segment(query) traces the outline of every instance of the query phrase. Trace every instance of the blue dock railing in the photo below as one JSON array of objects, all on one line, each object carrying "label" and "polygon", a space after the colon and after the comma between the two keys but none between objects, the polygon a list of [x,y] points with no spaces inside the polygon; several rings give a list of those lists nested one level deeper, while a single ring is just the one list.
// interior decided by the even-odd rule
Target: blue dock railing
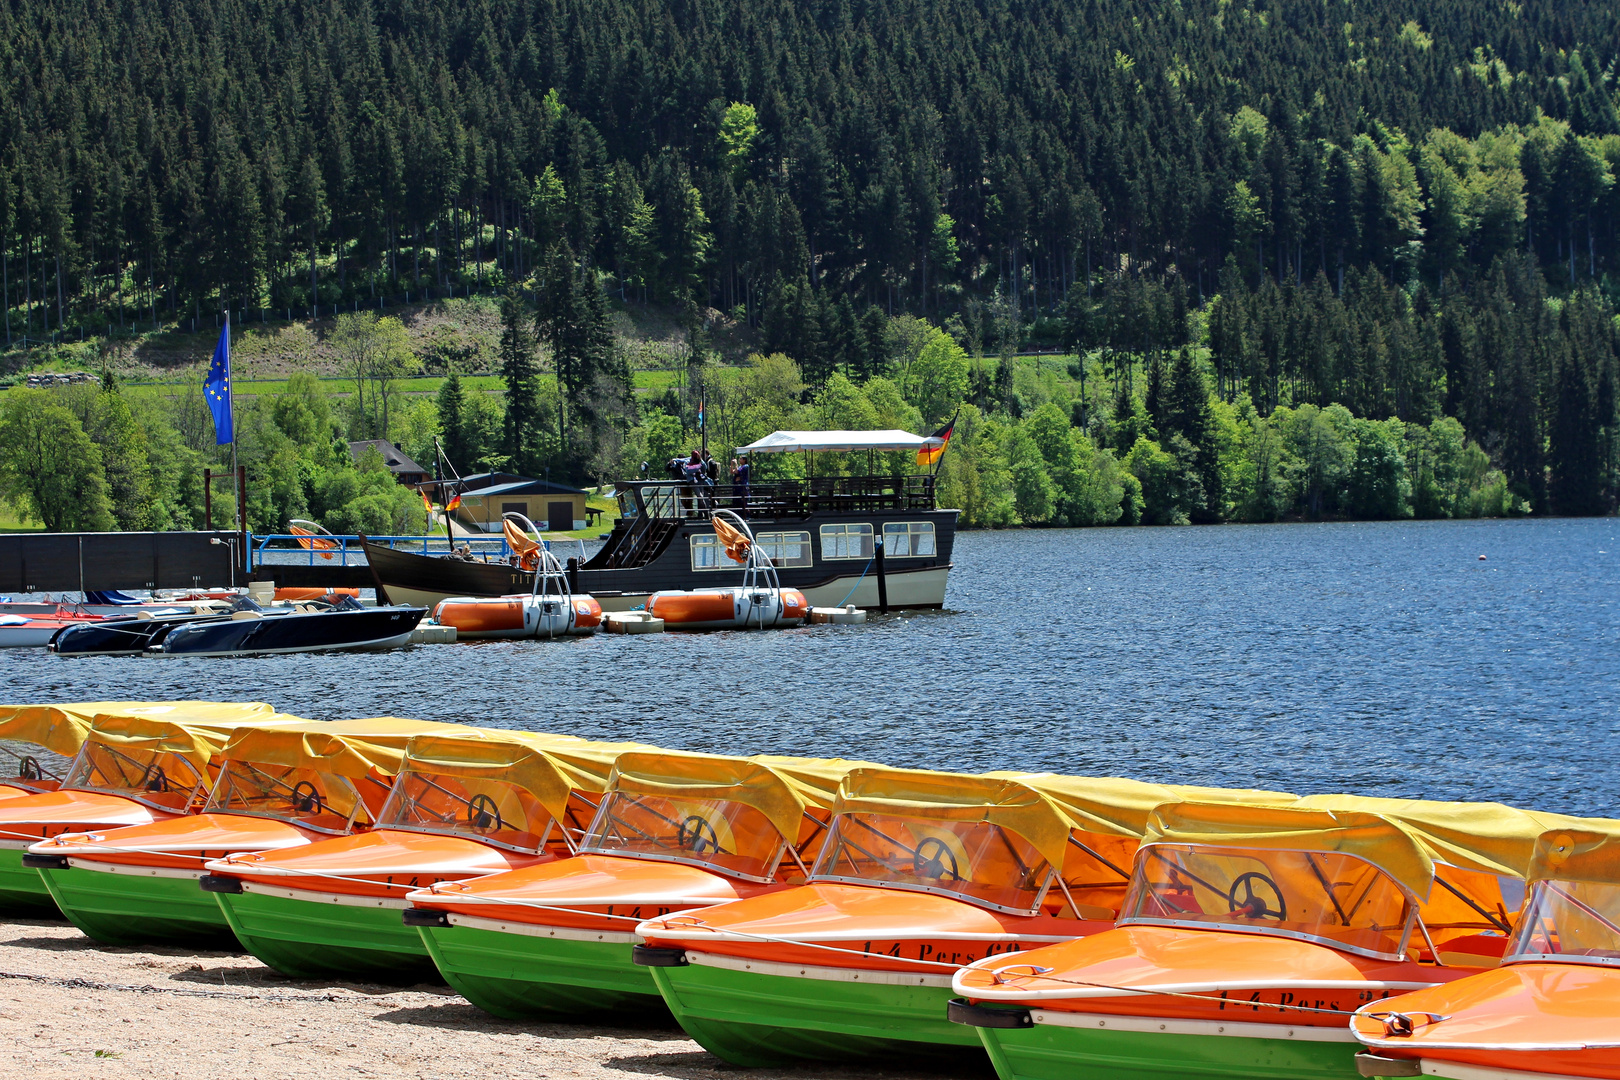
[{"label": "blue dock railing", "polygon": [[[247,567],[250,571],[266,561],[284,565],[331,565],[338,566],[365,565],[366,561],[359,536],[353,535],[322,535],[315,537],[286,534],[249,534]],[[366,536],[369,542],[424,555],[443,555],[464,544],[468,545],[475,556],[504,561],[513,553],[503,534],[487,536],[458,536],[454,538],[440,535],[390,536]],[[276,557],[267,561],[266,554],[272,554]],[[542,541],[549,550],[551,541]],[[331,544],[330,549],[318,545]]]}]

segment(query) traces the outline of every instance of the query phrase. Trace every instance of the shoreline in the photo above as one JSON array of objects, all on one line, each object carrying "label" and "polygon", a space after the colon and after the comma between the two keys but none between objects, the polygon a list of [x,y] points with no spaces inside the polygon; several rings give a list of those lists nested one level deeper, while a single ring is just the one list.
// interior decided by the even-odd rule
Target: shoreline
[{"label": "shoreline", "polygon": [[9,1045],[12,1068],[34,1080],[94,1077],[178,1080],[214,1080],[223,1075],[301,1080],[327,1080],[336,1075],[398,1080],[486,1080],[517,1076],[564,1080],[618,1080],[638,1076],[694,1080],[746,1076],[761,1080],[827,1078],[902,1080],[934,1076],[981,1080],[994,1075],[967,1064],[948,1073],[896,1070],[893,1062],[843,1067],[810,1062],[797,1068],[746,1070],[726,1065],[689,1039],[665,1013],[595,1025],[503,1021],[487,1015],[444,986],[425,984],[407,987],[284,978],[245,953],[99,945],[63,920],[0,920],[0,1042]]}]

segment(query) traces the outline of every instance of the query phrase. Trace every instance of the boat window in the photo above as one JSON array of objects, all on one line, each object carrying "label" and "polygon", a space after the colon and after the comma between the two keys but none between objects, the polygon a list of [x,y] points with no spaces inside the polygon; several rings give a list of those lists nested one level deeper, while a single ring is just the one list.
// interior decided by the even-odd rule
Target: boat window
[{"label": "boat window", "polygon": [[729,800],[612,792],[605,797],[580,848],[585,852],[680,862],[755,881],[771,881],[784,852],[785,840],[764,814],[752,806]]},{"label": "boat window", "polygon": [[63,786],[71,789],[113,793],[165,810],[182,813],[191,805],[196,795],[206,787],[206,781],[189,760],[179,754],[142,748],[119,749],[93,740],[84,744]]},{"label": "boat window", "polygon": [[630,519],[638,515],[638,508],[632,491],[625,489],[616,491],[615,495],[619,508],[621,519]]},{"label": "boat window", "polygon": [[72,761],[42,747],[20,741],[0,740],[0,782],[11,783],[37,790],[54,789],[72,766]]},{"label": "boat window", "polygon": [[890,522],[883,525],[886,557],[933,557],[937,555],[935,524],[929,520],[908,522]]},{"label": "boat window", "polygon": [[531,790],[495,777],[442,775],[407,768],[400,773],[379,818],[379,827],[458,835],[496,846],[523,851],[538,851],[552,836],[553,817]]},{"label": "boat window", "polygon": [[712,533],[706,534],[693,534],[689,537],[692,570],[741,570],[745,564],[732,559],[728,554],[716,535]]},{"label": "boat window", "polygon": [[[302,767],[259,764],[231,759],[226,765],[215,785],[203,811],[267,817],[325,831],[343,832],[353,823],[371,824],[371,817],[354,782],[349,777]],[[361,780],[369,785],[375,781]]]},{"label": "boat window", "polygon": [[993,909],[1031,914],[1039,907],[1052,878],[1051,866],[1024,837],[988,822],[928,821],[868,813],[838,814],[812,873],[812,881],[840,881],[943,894]]},{"label": "boat window", "polygon": [[1419,904],[1419,915],[1433,942],[1439,948],[1454,939],[1474,937],[1481,934],[1506,935],[1514,925],[1525,898],[1526,888],[1523,879],[1461,868],[1436,862],[1436,882],[1428,898]]},{"label": "boat window", "polygon": [[820,525],[821,559],[826,560],[870,559],[873,555],[873,526],[867,523],[842,523]]},{"label": "boat window", "polygon": [[811,538],[808,531],[789,531],[785,532],[763,532],[756,535],[756,546],[777,568],[792,567],[807,567],[813,565]]},{"label": "boat window", "polygon": [[1553,961],[1620,966],[1620,884],[1608,883],[1543,880],[1534,884],[1529,902],[1506,951],[1505,961]]},{"label": "boat window", "polygon": [[1141,847],[1119,921],[1121,925],[1136,923],[1212,927],[1241,932],[1269,933],[1311,940],[1367,956],[1395,959],[1403,957],[1416,906],[1393,878],[1366,860],[1341,853],[1233,848],[1202,845],[1154,844]]}]

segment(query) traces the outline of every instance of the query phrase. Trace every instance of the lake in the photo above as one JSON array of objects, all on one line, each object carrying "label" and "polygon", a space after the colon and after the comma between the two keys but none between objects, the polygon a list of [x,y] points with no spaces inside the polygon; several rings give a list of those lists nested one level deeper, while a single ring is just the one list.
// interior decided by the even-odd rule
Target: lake
[{"label": "lake", "polygon": [[695,751],[853,757],[903,766],[972,771],[1010,768],[1297,791],[1502,801],[1545,810],[1618,817],[1612,766],[1620,746],[1620,524],[1614,518],[977,532],[958,536],[947,611],[876,617],[866,626],[417,647],[392,653],[223,659],[61,659],[39,650],[9,650],[0,660],[10,701],[201,698],[264,700],[287,712],[324,719],[386,714],[638,740]]}]

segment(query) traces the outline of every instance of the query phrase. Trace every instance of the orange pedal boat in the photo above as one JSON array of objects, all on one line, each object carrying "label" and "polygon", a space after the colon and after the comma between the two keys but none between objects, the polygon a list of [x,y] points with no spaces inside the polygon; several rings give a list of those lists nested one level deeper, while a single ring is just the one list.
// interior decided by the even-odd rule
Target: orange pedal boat
[{"label": "orange pedal boat", "polygon": [[324,723],[318,722],[238,729],[221,752],[224,764],[201,813],[117,829],[63,835],[33,845],[22,861],[37,870],[61,911],[90,937],[108,944],[224,938],[235,944],[230,927],[214,898],[197,887],[207,862],[232,854],[289,849],[371,826],[384,804],[408,742],[415,734],[460,732],[458,726],[388,717]]},{"label": "orange pedal boat", "polygon": [[1539,840],[1531,872],[1532,892],[1500,967],[1456,981],[1365,1006],[1351,1021],[1352,1034],[1366,1047],[1356,1061],[1362,1077],[1431,1076],[1462,1080],[1550,1080],[1555,1077],[1620,1080],[1620,822],[1583,821],[1573,827],[1552,829]]},{"label": "orange pedal boat", "polygon": [[408,892],[439,883],[500,873],[571,855],[593,814],[618,756],[641,745],[597,743],[566,736],[477,728],[457,735],[426,735],[413,738],[375,830],[327,839],[286,851],[236,855],[210,862],[200,884],[215,897],[240,942],[262,961],[292,977],[369,976],[393,980],[432,977],[434,967],[417,931],[401,922]]}]

